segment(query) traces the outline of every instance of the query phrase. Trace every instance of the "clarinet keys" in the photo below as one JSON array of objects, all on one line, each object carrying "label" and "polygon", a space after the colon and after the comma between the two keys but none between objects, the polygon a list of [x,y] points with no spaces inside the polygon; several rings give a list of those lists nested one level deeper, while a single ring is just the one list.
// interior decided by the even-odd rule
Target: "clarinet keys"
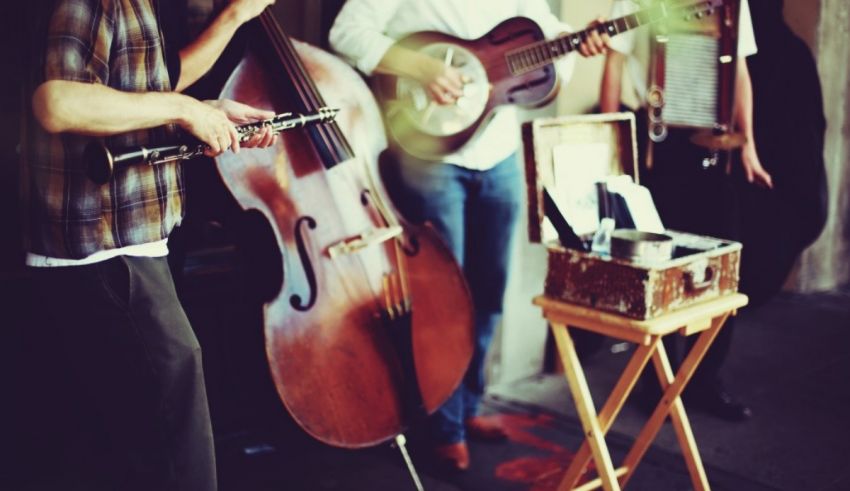
[{"label": "clarinet keys", "polygon": [[[144,164],[153,166],[173,162],[192,159],[203,154],[209,147],[201,142],[189,144],[185,143],[150,148],[143,146],[114,150],[109,148],[100,140],[89,142],[83,153],[83,160],[86,164],[86,173],[90,180],[98,184],[104,184],[110,180],[116,170],[130,166]],[[313,125],[333,123],[339,110],[334,108],[322,107],[316,113],[302,114],[289,112],[280,114],[270,119],[238,126],[236,129],[240,136],[240,142],[246,141],[264,128],[269,127],[276,134]]]}]

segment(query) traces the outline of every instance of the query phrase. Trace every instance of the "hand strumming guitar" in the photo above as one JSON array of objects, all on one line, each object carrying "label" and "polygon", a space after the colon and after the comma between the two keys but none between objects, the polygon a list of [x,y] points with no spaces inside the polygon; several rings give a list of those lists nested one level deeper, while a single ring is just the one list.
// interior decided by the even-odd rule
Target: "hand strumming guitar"
[{"label": "hand strumming guitar", "polygon": [[[463,96],[463,86],[465,81],[459,71],[452,67],[445,65],[442,61],[410,50],[408,56],[416,60],[419,76],[414,77],[425,87],[432,99],[440,104],[454,104],[459,97]],[[578,52],[584,57],[590,57],[606,53],[610,37],[606,34],[600,34],[594,29],[590,35],[579,45]],[[603,17],[600,17],[588,24],[588,28],[594,27],[606,21]]]},{"label": "hand strumming guitar", "polygon": [[417,79],[425,88],[432,99],[440,104],[452,104],[456,102],[458,98],[463,97],[463,86],[466,81],[461,73],[453,67],[447,65],[438,59],[416,53],[416,55],[422,58],[420,68],[421,74]]},{"label": "hand strumming guitar", "polygon": [[376,69],[378,73],[389,73],[405,76],[416,80],[425,88],[432,100],[443,105],[454,104],[463,94],[464,78],[458,70],[446,64],[441,60],[395,44],[387,52]]}]

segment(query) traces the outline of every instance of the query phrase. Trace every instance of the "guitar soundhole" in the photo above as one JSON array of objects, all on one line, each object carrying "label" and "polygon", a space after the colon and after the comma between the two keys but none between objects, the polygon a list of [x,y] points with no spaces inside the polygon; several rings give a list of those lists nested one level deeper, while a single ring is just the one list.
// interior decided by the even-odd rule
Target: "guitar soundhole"
[{"label": "guitar soundhole", "polygon": [[460,72],[468,82],[463,86],[463,96],[459,97],[454,104],[438,104],[432,100],[425,87],[412,79],[403,77],[396,80],[395,95],[391,111],[404,117],[393,125],[391,131],[406,131],[405,125],[430,136],[443,137],[459,133],[467,129],[477,121],[486,108],[489,97],[489,81],[486,70],[480,60],[471,52],[462,46],[450,43],[439,42],[426,45],[418,49],[421,53],[436,59]]},{"label": "guitar soundhole", "polygon": [[[552,65],[548,65],[526,74],[522,78],[523,82],[510,88],[507,92],[507,98],[510,103],[517,104],[539,103],[541,99],[547,95],[555,79],[554,68]],[[541,93],[540,88],[546,89]]]}]

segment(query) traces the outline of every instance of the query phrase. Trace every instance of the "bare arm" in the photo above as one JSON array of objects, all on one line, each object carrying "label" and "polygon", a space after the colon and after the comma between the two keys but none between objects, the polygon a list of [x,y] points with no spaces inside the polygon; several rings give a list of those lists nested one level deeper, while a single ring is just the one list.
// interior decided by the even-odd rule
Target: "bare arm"
[{"label": "bare arm", "polygon": [[[39,122],[50,133],[69,132],[94,136],[105,136],[174,123],[179,125],[211,147],[210,155],[216,155],[231,147],[238,151],[238,135],[225,110],[217,103],[208,104],[178,93],[164,92],[134,93],[123,92],[98,84],[58,80],[44,82],[35,92],[32,101],[34,115]],[[246,115],[254,120],[268,117],[269,112],[260,111]]]},{"label": "bare arm", "polygon": [[408,77],[418,81],[426,88],[432,98],[441,104],[450,104],[463,95],[463,78],[459,71],[450,66],[446,66],[441,60],[431,57],[398,45],[392,45],[386,52],[376,68],[376,72]]},{"label": "bare arm", "polygon": [[47,131],[53,133],[70,132],[94,136],[104,136],[173,123],[179,124],[189,117],[188,114],[199,102],[187,96],[173,93],[150,92],[146,93],[132,93],[119,91],[100,84],[56,80],[43,83],[36,91],[33,97],[33,108],[36,118]]},{"label": "bare arm", "polygon": [[621,100],[621,91],[623,71],[626,58],[626,55],[614,50],[609,50],[605,62],[600,92],[600,111],[606,113],[619,111]]},{"label": "bare arm", "polygon": [[738,128],[746,138],[746,142],[742,150],[742,161],[746,177],[749,182],[763,185],[769,188],[773,188],[772,178],[768,172],[763,168],[757,153],[753,130],[753,96],[751,80],[745,58],[739,58],[736,75],[735,121]]},{"label": "bare arm", "polygon": [[268,6],[273,4],[275,0],[232,0],[230,4],[219,14],[210,26],[194,41],[180,51],[181,71],[176,91],[180,92],[193,84],[211,69],[228,44],[239,27],[260,14]]}]

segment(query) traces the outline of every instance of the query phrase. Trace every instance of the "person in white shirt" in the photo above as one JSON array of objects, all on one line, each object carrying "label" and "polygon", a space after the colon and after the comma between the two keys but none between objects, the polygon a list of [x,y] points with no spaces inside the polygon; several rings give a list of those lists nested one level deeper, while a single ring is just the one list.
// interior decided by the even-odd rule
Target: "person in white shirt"
[{"label": "person in white shirt", "polygon": [[[750,183],[768,188],[772,188],[772,179],[759,160],[753,133],[752,108],[753,95],[746,58],[757,53],[748,1],[742,0],[740,7],[738,53],[735,87],[734,123],[747,140],[735,159],[741,163],[729,176],[724,165],[705,165],[710,151],[689,142],[693,130],[670,128],[666,139],[653,145],[651,170],[645,161],[641,161],[641,180],[651,190],[665,226],[670,229],[731,239],[738,238],[738,218],[735,188],[737,180],[742,175]],[[638,110],[638,135],[641,159],[645,158],[648,139],[646,107],[651,53],[650,42],[653,31],[646,26],[611,38],[605,64],[600,95],[600,111]],[[728,421],[741,421],[751,417],[751,410],[725,392],[719,376],[720,368],[729,351],[733,327],[731,318],[714,343],[686,391],[688,407],[705,411]],[[616,19],[641,9],[635,0],[614,0],[610,17]],[[644,382],[641,392],[648,405],[657,403],[654,393]],[[694,94],[713,89],[696,85],[692,89]]]},{"label": "person in white shirt", "polygon": [[[400,173],[411,218],[430,221],[445,240],[464,269],[472,294],[476,311],[476,348],[471,365],[461,386],[431,419],[431,430],[436,446],[437,457],[454,469],[466,469],[470,463],[466,441],[467,436],[492,440],[505,438],[504,429],[477,416],[477,408],[484,391],[484,360],[495,328],[501,316],[511,241],[521,202],[522,177],[517,162],[516,153],[520,143],[516,109],[502,106],[472,141],[438,161],[426,161],[407,155],[399,155]],[[521,16],[535,20],[548,38],[572,30],[551,12],[545,0],[347,0],[329,33],[331,47],[368,76],[376,72],[410,77],[425,86],[432,99],[441,104],[451,104],[462,95],[463,81],[459,73],[439,60],[394,44],[398,38],[420,31],[437,31],[467,39],[479,38],[506,19]],[[585,56],[603,53],[605,40],[595,34],[581,45],[580,52]],[[562,83],[570,79],[575,59],[571,56],[555,63]]]}]

